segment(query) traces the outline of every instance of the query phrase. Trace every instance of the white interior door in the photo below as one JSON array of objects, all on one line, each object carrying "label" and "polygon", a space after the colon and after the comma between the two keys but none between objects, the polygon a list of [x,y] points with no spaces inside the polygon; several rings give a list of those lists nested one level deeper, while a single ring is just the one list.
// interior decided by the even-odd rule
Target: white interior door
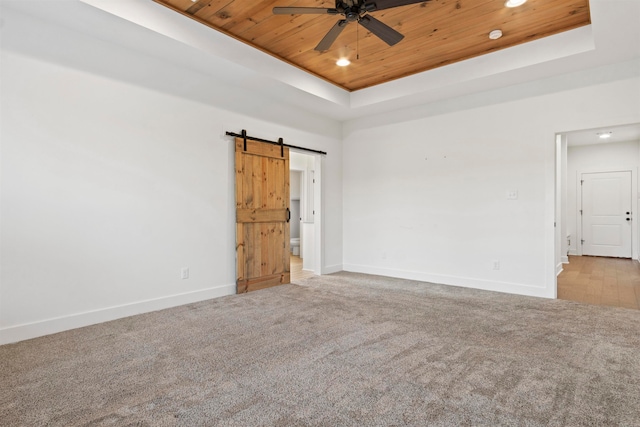
[{"label": "white interior door", "polygon": [[632,230],[631,223],[632,216],[631,205],[631,170],[621,172],[585,173],[581,177],[582,193],[582,251],[583,255],[631,258],[632,254],[631,243]]}]

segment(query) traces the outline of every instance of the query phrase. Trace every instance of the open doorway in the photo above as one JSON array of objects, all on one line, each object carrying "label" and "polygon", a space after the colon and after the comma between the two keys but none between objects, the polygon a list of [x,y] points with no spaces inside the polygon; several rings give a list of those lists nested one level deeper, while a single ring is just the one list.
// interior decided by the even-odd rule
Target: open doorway
[{"label": "open doorway", "polygon": [[640,279],[638,214],[640,153],[640,124],[634,124],[561,133],[556,136],[556,236],[557,298],[595,304],[640,309]]},{"label": "open doorway", "polygon": [[320,269],[322,264],[321,259],[322,252],[321,247],[321,187],[320,183],[321,169],[321,156],[290,150],[290,191],[291,221],[290,225],[291,275],[291,281],[298,280],[321,274]]}]

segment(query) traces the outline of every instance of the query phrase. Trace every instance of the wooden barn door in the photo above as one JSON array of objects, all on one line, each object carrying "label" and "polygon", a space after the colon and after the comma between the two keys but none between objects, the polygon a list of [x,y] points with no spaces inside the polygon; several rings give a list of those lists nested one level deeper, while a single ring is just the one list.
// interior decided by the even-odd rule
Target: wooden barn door
[{"label": "wooden barn door", "polygon": [[237,229],[236,233],[237,263],[237,292],[242,293],[287,283],[290,283],[290,256],[289,252],[290,240],[289,219],[290,221],[289,151],[287,147],[236,138],[235,164],[236,170],[236,217]]}]

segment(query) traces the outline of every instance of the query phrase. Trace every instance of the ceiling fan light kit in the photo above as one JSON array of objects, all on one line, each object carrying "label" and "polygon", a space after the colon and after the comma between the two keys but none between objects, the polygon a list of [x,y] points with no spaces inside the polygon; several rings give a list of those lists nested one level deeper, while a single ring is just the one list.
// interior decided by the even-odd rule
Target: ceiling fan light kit
[{"label": "ceiling fan light kit", "polygon": [[388,45],[393,46],[402,40],[404,36],[386,24],[369,15],[369,13],[381,10],[402,6],[420,3],[424,3],[430,0],[336,0],[335,8],[291,7],[273,7],[273,14],[280,15],[303,14],[318,14],[341,15],[345,18],[339,20],[329,31],[319,43],[314,50],[322,52],[328,50],[344,29],[349,22],[356,22],[361,25]]}]

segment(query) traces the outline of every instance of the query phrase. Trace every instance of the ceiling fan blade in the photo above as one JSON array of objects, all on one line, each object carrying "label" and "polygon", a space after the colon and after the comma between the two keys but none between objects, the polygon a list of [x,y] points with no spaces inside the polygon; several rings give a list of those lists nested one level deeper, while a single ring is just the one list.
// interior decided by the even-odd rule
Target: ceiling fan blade
[{"label": "ceiling fan blade", "polygon": [[338,14],[338,11],[335,9],[324,8],[302,7],[273,7],[273,14],[278,15],[306,14]]},{"label": "ceiling fan blade", "polygon": [[344,19],[338,21],[329,31],[319,43],[314,50],[319,51],[325,51],[329,49],[346,26],[348,23],[348,21]]},{"label": "ceiling fan blade", "polygon": [[378,37],[390,46],[393,46],[404,38],[404,36],[389,26],[374,18],[368,15],[365,15],[359,19],[358,23],[364,27],[372,33]]},{"label": "ceiling fan blade", "polygon": [[372,0],[370,1],[366,1],[362,7],[365,10],[370,12],[380,10],[386,9],[413,4],[422,3],[430,0]]}]

